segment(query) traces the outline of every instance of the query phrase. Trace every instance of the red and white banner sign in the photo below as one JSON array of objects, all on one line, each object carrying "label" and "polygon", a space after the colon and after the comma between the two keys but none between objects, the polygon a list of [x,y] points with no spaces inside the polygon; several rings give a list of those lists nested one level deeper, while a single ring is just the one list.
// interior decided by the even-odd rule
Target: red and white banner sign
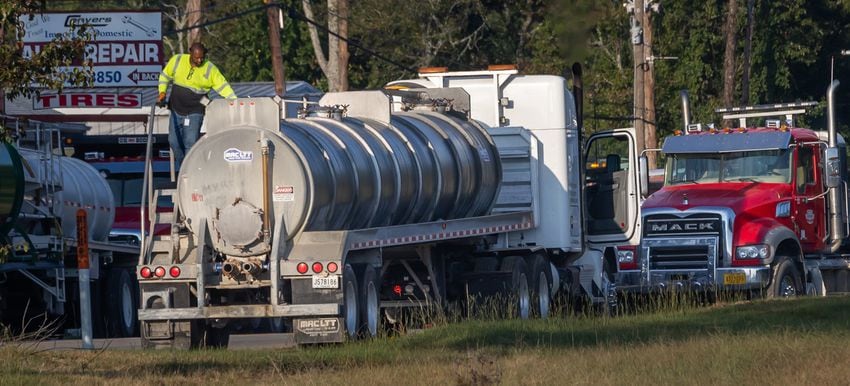
[{"label": "red and white banner sign", "polygon": [[60,94],[43,94],[33,99],[33,110],[42,110],[60,108],[89,108],[93,107],[112,108],[138,108],[142,107],[142,93],[112,93],[90,92],[69,92]]},{"label": "red and white banner sign", "polygon": [[[164,61],[161,29],[162,19],[160,12],[137,11],[125,11],[123,12],[95,12],[49,13],[38,14],[30,21],[28,15],[22,15],[20,21],[25,25],[25,35],[23,39],[23,56],[28,57],[38,53],[45,44],[60,36],[67,35],[72,31],[72,26],[87,24],[94,34],[94,39],[86,45],[84,59],[93,65],[94,87],[120,87],[157,86],[158,76]],[[59,70],[67,70],[80,67],[82,63],[75,63],[70,67],[66,67]]]}]

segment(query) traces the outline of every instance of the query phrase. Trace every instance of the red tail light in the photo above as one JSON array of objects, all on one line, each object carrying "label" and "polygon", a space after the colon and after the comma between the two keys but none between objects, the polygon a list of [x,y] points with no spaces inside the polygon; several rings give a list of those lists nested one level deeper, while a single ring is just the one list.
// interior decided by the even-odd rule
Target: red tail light
[{"label": "red tail light", "polygon": [[312,269],[314,273],[318,273],[322,271],[323,270],[323,266],[322,263],[318,262],[314,262],[312,266]]},{"label": "red tail light", "polygon": [[639,268],[638,256],[636,246],[632,245],[625,245],[621,246],[616,246],[615,251],[618,264],[619,270],[635,270]]},{"label": "red tail light", "polygon": [[398,284],[393,286],[393,293],[397,295],[397,296],[401,296],[402,292],[402,288],[400,284],[399,286]]},{"label": "red tail light", "polygon": [[338,268],[338,264],[334,262],[329,262],[331,263],[328,263],[326,268],[330,273],[334,273],[337,272]]},{"label": "red tail light", "polygon": [[152,272],[150,268],[148,267],[142,267],[140,271],[140,276],[147,279],[148,277],[149,279],[152,275]]},{"label": "red tail light", "polygon": [[307,273],[308,269],[308,265],[306,263],[302,262],[297,264],[296,269],[298,273],[303,274]]},{"label": "red tail light", "polygon": [[158,266],[160,267],[156,267],[154,271],[154,275],[159,278],[160,278],[164,277],[166,272],[164,267]]},{"label": "red tail light", "polygon": [[171,277],[175,278],[180,276],[181,272],[180,268],[176,266],[174,266],[170,268],[169,273]]}]

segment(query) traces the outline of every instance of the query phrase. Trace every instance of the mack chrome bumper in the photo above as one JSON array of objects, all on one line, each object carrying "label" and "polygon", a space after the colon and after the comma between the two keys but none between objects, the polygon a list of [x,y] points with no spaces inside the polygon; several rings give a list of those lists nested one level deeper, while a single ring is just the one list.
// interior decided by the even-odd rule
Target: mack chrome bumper
[{"label": "mack chrome bumper", "polygon": [[754,267],[717,268],[712,274],[705,270],[690,271],[686,270],[655,270],[643,273],[639,270],[618,272],[616,276],[617,284],[617,291],[625,293],[646,293],[664,291],[730,291],[760,289],[764,288],[768,285],[770,278],[770,268],[766,266]]}]

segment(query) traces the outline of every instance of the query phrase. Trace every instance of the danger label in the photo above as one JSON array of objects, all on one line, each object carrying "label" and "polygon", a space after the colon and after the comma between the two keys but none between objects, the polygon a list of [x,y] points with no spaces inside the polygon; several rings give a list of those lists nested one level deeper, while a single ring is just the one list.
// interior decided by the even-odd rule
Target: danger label
[{"label": "danger label", "polygon": [[294,193],[294,188],[291,186],[275,186],[273,193],[273,201],[280,202],[291,202],[295,200]]}]

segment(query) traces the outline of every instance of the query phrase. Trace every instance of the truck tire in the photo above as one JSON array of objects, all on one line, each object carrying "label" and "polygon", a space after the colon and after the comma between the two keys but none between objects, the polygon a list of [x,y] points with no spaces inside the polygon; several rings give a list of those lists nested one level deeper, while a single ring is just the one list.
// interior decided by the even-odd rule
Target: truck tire
[{"label": "truck tire", "polygon": [[602,309],[603,315],[611,317],[616,316],[621,312],[621,308],[618,294],[616,288],[615,270],[616,264],[607,258],[603,259],[603,270],[601,280],[602,286],[601,290],[603,298]]},{"label": "truck tire", "polygon": [[527,265],[523,258],[514,259],[511,271],[511,294],[516,305],[517,315],[520,319],[526,320],[530,317],[531,299],[530,290],[529,275]]},{"label": "truck tire", "polygon": [[129,337],[138,336],[138,317],[137,312],[138,308],[138,285],[135,278],[131,274],[129,270],[120,268],[113,268],[109,272],[107,280],[106,299],[106,311],[108,316],[107,325],[108,333],[110,337]]},{"label": "truck tire", "polygon": [[541,319],[547,319],[550,313],[551,301],[551,294],[553,283],[552,272],[549,261],[545,256],[537,254],[531,257],[532,289],[532,296],[534,311]]},{"label": "truck tire", "polygon": [[770,284],[767,289],[766,298],[783,298],[796,297],[802,293],[801,281],[799,273],[790,258],[786,257],[778,257],[779,261],[775,265],[773,271],[773,276]]},{"label": "truck tire", "polygon": [[347,335],[349,339],[356,339],[358,334],[358,328],[360,324],[359,317],[359,303],[358,305],[359,291],[358,284],[354,269],[350,264],[346,264],[343,273],[343,280],[342,284],[343,296],[343,320]]},{"label": "truck tire", "polygon": [[360,313],[362,320],[361,324],[364,337],[371,338],[377,337],[380,329],[381,320],[380,305],[380,290],[381,280],[379,276],[379,272],[371,265],[367,265],[363,271],[363,278],[361,282]]}]

